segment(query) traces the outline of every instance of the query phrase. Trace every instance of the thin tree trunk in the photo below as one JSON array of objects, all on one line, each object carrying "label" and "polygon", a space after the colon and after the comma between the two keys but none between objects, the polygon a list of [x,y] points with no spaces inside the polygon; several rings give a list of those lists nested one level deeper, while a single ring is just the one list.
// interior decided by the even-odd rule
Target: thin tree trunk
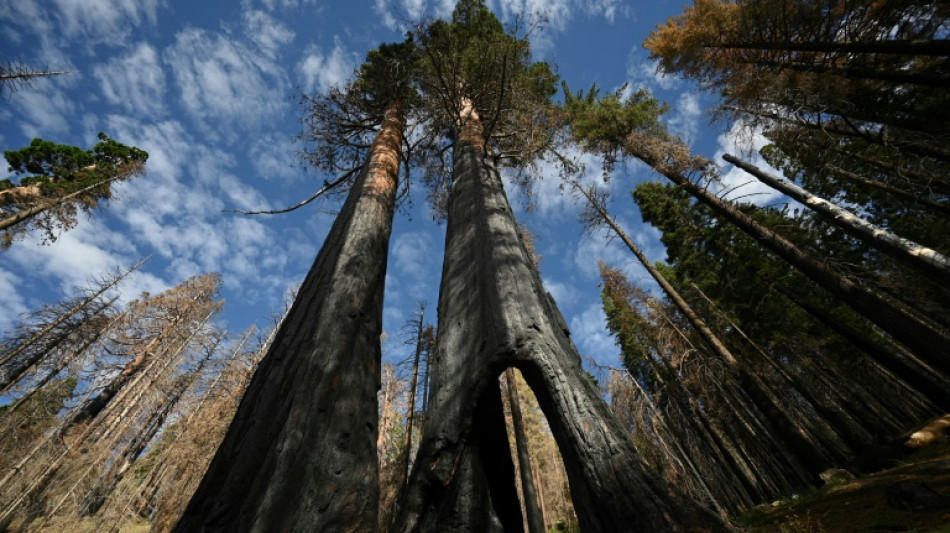
[{"label": "thin tree trunk", "polygon": [[860,128],[850,123],[843,125],[834,121],[822,122],[820,116],[814,121],[799,117],[784,116],[776,112],[757,111],[733,106],[726,106],[722,108],[800,127],[809,130],[859,139],[875,145],[894,148],[903,152],[944,162],[950,161],[950,151],[941,146],[929,143],[902,139],[900,136],[893,138],[885,133],[890,131],[883,127],[879,132]]},{"label": "thin tree trunk", "polygon": [[798,72],[804,72],[810,74],[828,74],[840,76],[851,79],[864,80],[878,80],[892,83],[919,86],[945,87],[950,79],[950,77],[937,74],[921,74],[908,71],[885,71],[849,66],[757,59],[747,60],[743,59],[744,63],[757,65],[772,68],[788,69]]},{"label": "thin tree trunk", "polygon": [[912,265],[924,273],[929,275],[939,282],[946,283],[950,282],[950,259],[937,251],[901,237],[875,225],[832,203],[811,193],[795,184],[763,171],[750,163],[726,153],[723,159],[749,173],[767,185],[806,205],[820,215],[822,219],[839,227],[863,241]]},{"label": "thin tree trunk", "polygon": [[416,392],[418,384],[420,358],[422,350],[423,331],[424,305],[420,304],[416,341],[412,370],[412,374],[409,391],[409,399],[407,411],[406,434],[403,448],[402,461],[399,467],[398,477],[399,481],[398,486],[402,487],[405,483],[407,475],[412,444],[412,439],[413,423],[415,418]]},{"label": "thin tree trunk", "polygon": [[376,392],[380,377],[380,344],[386,260],[393,217],[404,120],[400,106],[389,108],[363,170],[352,189],[271,348],[258,369],[230,427],[201,484],[174,530],[181,532],[255,532],[312,530],[333,531],[376,531],[378,520],[377,411]]},{"label": "thin tree trunk", "polygon": [[518,457],[518,464],[524,501],[526,521],[528,526],[528,533],[545,533],[543,516],[538,501],[538,493],[535,483],[528,445],[526,432],[524,426],[519,397],[516,387],[514,370],[509,368],[505,371],[508,399],[510,407],[515,445]]},{"label": "thin tree trunk", "polygon": [[852,172],[833,165],[827,165],[827,169],[846,180],[854,183],[871,187],[894,196],[903,200],[911,206],[923,208],[935,214],[946,218],[950,218],[950,204],[943,203],[924,197],[903,189],[889,185],[879,181],[864,177]]},{"label": "thin tree trunk", "polygon": [[491,389],[503,369],[513,365],[520,370],[537,397],[562,452],[582,530],[591,533],[642,529],[652,531],[683,531],[695,526],[718,532],[727,529],[711,511],[690,500],[651,473],[583,369],[562,317],[543,287],[520,238],[498,172],[488,160],[478,126],[464,122],[454,149],[453,184],[449,199],[445,257],[439,303],[439,326],[437,348],[438,374],[434,376],[426,428],[406,491],[400,500],[394,531],[432,531],[419,525],[429,523],[432,502],[449,497],[458,479],[456,467],[472,445],[474,407]]},{"label": "thin tree trunk", "polygon": [[168,335],[178,326],[185,317],[183,311],[179,311],[173,320],[163,328],[161,332],[157,335],[131,360],[123,368],[96,396],[84,404],[80,410],[69,422],[70,426],[80,424],[87,420],[94,418],[111,402],[118,392],[132,380],[134,376],[144,369],[153,358],[152,352],[161,341],[166,340]]},{"label": "thin tree trunk", "polygon": [[[799,394],[803,397],[826,419],[832,422],[835,428],[845,429],[847,440],[852,448],[868,445],[871,440],[870,435],[865,428],[859,425],[856,427],[851,423],[852,415],[844,409],[847,405],[846,399],[841,397],[837,403],[838,409],[834,409],[820,398],[812,393],[812,388],[807,386],[800,377],[790,373],[757,343],[753,340],[723,311],[694,283],[690,283],[694,290],[708,303],[710,307],[724,319],[734,331],[740,335],[759,355],[762,360]],[[835,389],[830,389],[835,393]]]},{"label": "thin tree trunk", "polygon": [[842,53],[847,54],[884,54],[938,56],[950,56],[950,41],[943,39],[931,40],[890,40],[868,41],[834,41],[816,42],[788,41],[728,42],[712,45],[708,48],[723,49],[779,50],[784,51],[807,52]]},{"label": "thin tree trunk", "polygon": [[862,333],[832,316],[826,311],[800,298],[792,291],[772,283],[771,288],[814,317],[821,323],[853,344],[883,367],[919,391],[943,409],[950,409],[950,380],[947,376],[911,354],[898,355],[886,347],[884,342],[869,338]]},{"label": "thin tree trunk", "polygon": [[575,183],[575,188],[586,198],[589,204],[637,258],[641,264],[660,286],[676,307],[682,313],[697,332],[702,340],[712,352],[732,366],[737,366],[738,362],[730,351],[712,331],[705,322],[682,297],[679,293],[657,269],[653,264],[633,242],[626,233],[600,203],[586,190]]},{"label": "thin tree trunk", "polygon": [[6,218],[0,220],[0,231],[4,230],[26,221],[54,207],[58,206],[92,190],[127,176],[119,174],[64,196],[46,201],[42,201],[41,204],[18,212]]},{"label": "thin tree trunk", "polygon": [[[799,442],[799,451],[803,451],[814,444],[816,440],[814,433],[832,435],[833,447],[839,450],[848,448],[837,437],[832,427],[823,420],[808,420],[821,427],[813,429],[802,423],[796,421],[789,411],[790,406],[785,402],[750,368],[738,360],[679,293],[653,265],[597,200],[580,186],[576,187],[585,197],[589,203],[635,256],[660,286],[676,307],[686,318],[712,353],[737,372],[740,382],[749,394],[760,400],[759,405],[772,408],[773,419],[785,419],[786,423],[780,425],[789,438]],[[804,454],[810,470],[820,470],[829,465],[830,458],[818,459],[823,455],[821,449],[816,447],[815,451]]]},{"label": "thin tree trunk", "polygon": [[131,440],[123,447],[125,448],[111,464],[107,464],[92,488],[83,498],[80,504],[80,516],[92,516],[98,513],[101,507],[111,495],[129,469],[162,427],[167,417],[177,405],[184,394],[198,378],[214,351],[209,351],[193,369],[175,379],[171,386],[171,390],[144,422]]},{"label": "thin tree trunk", "polygon": [[825,264],[808,255],[788,240],[699,185],[691,181],[678,171],[651,154],[631,149],[634,154],[724,218],[745,232],[767,249],[786,261],[813,281],[860,314],[866,317],[897,340],[904,344],[920,358],[944,373],[950,373],[950,337],[900,304],[870,291],[828,268]]},{"label": "thin tree trunk", "polygon": [[29,347],[47,335],[57,327],[80,311],[107,291],[113,288],[130,274],[142,266],[147,261],[143,259],[134,265],[130,269],[115,276],[90,295],[84,298],[74,306],[58,317],[58,318],[12,350],[0,356],[0,365],[6,364]]}]

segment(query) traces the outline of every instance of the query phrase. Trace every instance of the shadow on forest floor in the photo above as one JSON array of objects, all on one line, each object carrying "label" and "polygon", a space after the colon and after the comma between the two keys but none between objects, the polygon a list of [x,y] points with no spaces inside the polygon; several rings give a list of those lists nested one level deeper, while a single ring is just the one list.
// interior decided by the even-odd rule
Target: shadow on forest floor
[{"label": "shadow on forest floor", "polygon": [[744,513],[737,521],[751,533],[950,533],[950,438],[947,427],[950,423],[950,414],[936,420],[943,423],[925,445],[910,453],[898,453],[895,466],[849,480],[839,479],[825,486],[792,498],[758,506]]}]

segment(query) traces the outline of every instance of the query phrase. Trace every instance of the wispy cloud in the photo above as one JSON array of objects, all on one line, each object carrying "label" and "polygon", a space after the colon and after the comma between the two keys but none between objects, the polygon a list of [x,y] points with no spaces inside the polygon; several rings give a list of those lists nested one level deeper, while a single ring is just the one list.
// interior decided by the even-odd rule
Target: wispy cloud
[{"label": "wispy cloud", "polygon": [[189,28],[177,34],[174,44],[165,53],[165,59],[172,71],[180,96],[181,103],[192,118],[213,138],[224,134],[225,139],[236,140],[238,131],[247,131],[285,110],[287,98],[287,84],[285,74],[276,64],[239,41],[221,33],[211,33],[203,29]]},{"label": "wispy cloud", "polygon": [[749,161],[767,172],[781,176],[781,172],[767,164],[759,153],[760,149],[769,143],[759,128],[751,126],[740,120],[733,123],[729,131],[719,136],[717,140],[719,147],[715,155],[715,161],[727,170],[720,175],[721,186],[717,189],[721,192],[728,191],[725,198],[751,203],[762,206],[771,204],[780,199],[785,198],[782,194],[762,183],[746,172],[738,168],[723,162],[722,157],[725,153],[730,153]]},{"label": "wispy cloud", "polygon": [[341,86],[352,74],[361,61],[358,55],[346,50],[339,39],[335,39],[335,44],[332,50],[327,54],[323,53],[316,45],[312,44],[307,47],[303,59],[298,63],[297,70],[303,82],[303,89],[308,92],[323,91],[333,86]]},{"label": "wispy cloud", "polygon": [[627,77],[631,91],[643,87],[655,92],[658,89],[666,91],[674,90],[680,87],[683,83],[682,79],[677,76],[661,74],[657,69],[657,63],[645,58],[640,45],[635,45],[631,50],[628,56],[626,70]]},{"label": "wispy cloud", "polygon": [[683,92],[672,106],[672,112],[665,116],[665,121],[670,131],[680,137],[689,144],[696,139],[698,133],[703,119],[703,109],[701,105],[700,94],[691,92]]},{"label": "wispy cloud", "polygon": [[165,5],[165,0],[113,0],[109,2],[98,0],[52,0],[58,9],[57,17],[58,24],[65,36],[72,38],[80,38],[90,46],[100,43],[115,45],[124,43],[136,28],[144,24],[156,25],[159,10]]},{"label": "wispy cloud", "polygon": [[[229,154],[198,142],[188,134],[180,123],[168,121],[157,124],[143,124],[124,117],[112,116],[109,121],[110,129],[119,137],[148,151],[150,155],[147,175],[121,185],[117,192],[120,199],[112,208],[112,213],[127,229],[130,241],[143,249],[151,250],[170,263],[175,279],[215,270],[224,275],[225,286],[251,301],[267,294],[278,294],[292,282],[281,273],[298,256],[280,246],[286,239],[278,237],[271,228],[257,219],[221,214],[221,209],[227,207],[252,208],[267,207],[267,201],[254,187],[237,179],[233,172],[236,164]],[[313,254],[302,249],[303,256]]]},{"label": "wispy cloud", "polygon": [[606,328],[606,319],[600,304],[591,304],[580,313],[570,319],[570,326],[572,337],[582,356],[588,356],[601,365],[620,366],[619,349],[616,345],[614,339]]},{"label": "wispy cloud", "polygon": [[162,115],[166,83],[164,71],[160,63],[159,55],[153,47],[147,43],[141,43],[124,56],[118,56],[107,62],[94,68],[93,75],[99,81],[106,100],[132,114],[153,116]]},{"label": "wispy cloud", "polygon": [[433,234],[429,232],[418,231],[402,233],[393,240],[391,247],[391,256],[402,286],[410,294],[423,295],[429,282],[433,279],[433,273],[438,277],[438,265],[433,264],[432,258],[437,257],[433,240]]},{"label": "wispy cloud", "polygon": [[253,41],[267,57],[274,57],[282,47],[292,42],[295,37],[295,33],[283,23],[261,10],[249,10],[244,13],[243,20],[245,34]]},{"label": "wispy cloud", "polygon": [[[260,3],[269,10],[281,9],[298,8],[307,5],[313,5],[317,4],[317,0],[260,0]],[[251,4],[252,0],[243,0],[242,4]]]},{"label": "wispy cloud", "polygon": [[[135,248],[128,245],[120,234],[110,229],[99,219],[82,217],[75,228],[62,234],[51,246],[41,246],[37,236],[31,236],[4,252],[4,258],[17,266],[20,271],[31,272],[34,281],[51,282],[58,285],[63,294],[71,293],[78,288],[88,286],[94,277],[128,268],[143,257]],[[123,284],[123,299],[127,301],[144,291],[159,292],[168,287],[168,283],[151,273],[140,271],[130,276]],[[17,292],[19,285],[4,298],[22,302],[25,298]],[[12,276],[0,269],[0,283]],[[36,302],[29,302],[30,307],[35,307]]]},{"label": "wispy cloud", "polygon": [[44,90],[19,93],[12,101],[13,105],[17,110],[16,116],[19,120],[20,129],[24,136],[32,138],[36,137],[49,138],[66,133],[70,128],[70,122],[66,117],[76,115],[77,109],[83,104],[71,100],[59,87],[55,80],[48,80],[44,85]]},{"label": "wispy cloud", "polygon": [[411,28],[411,23],[420,22],[429,17],[440,18],[446,18],[450,17],[457,0],[375,0],[374,7],[384,26],[392,30],[405,31]]},{"label": "wispy cloud", "polygon": [[4,324],[8,325],[13,323],[19,318],[21,314],[27,312],[29,308],[26,297],[21,291],[24,286],[24,280],[12,272],[4,268],[2,262],[0,262],[0,324]]},{"label": "wispy cloud", "polygon": [[305,174],[297,150],[298,146],[284,134],[271,133],[263,135],[252,142],[250,149],[251,160],[258,177],[273,181],[279,180],[290,181],[297,181]]}]

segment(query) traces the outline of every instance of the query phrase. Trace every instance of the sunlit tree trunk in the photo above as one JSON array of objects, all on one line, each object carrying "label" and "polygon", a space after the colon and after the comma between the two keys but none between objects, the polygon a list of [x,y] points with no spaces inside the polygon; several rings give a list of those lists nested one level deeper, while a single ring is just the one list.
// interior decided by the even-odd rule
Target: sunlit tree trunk
[{"label": "sunlit tree trunk", "polygon": [[950,281],[950,259],[937,251],[896,235],[885,229],[876,226],[848,211],[792,183],[763,171],[750,163],[726,153],[723,159],[749,173],[767,185],[800,202],[812,209],[826,221],[839,227],[865,242],[910,264],[939,281]]},{"label": "sunlit tree trunk", "polygon": [[404,118],[398,105],[389,108],[361,174],[353,187],[268,354],[264,358],[211,465],[175,530],[181,532],[216,531],[226,532],[319,530],[326,531],[373,531],[377,528],[378,468],[376,457],[377,415],[376,391],[380,378],[380,339],[386,262],[394,209]]},{"label": "sunlit tree trunk", "polygon": [[525,515],[528,533],[545,533],[544,519],[539,502],[538,492],[536,487],[526,432],[522,415],[521,404],[515,382],[515,375],[512,368],[508,368],[505,373],[506,379],[508,400],[510,407],[513,434],[518,461]]}]

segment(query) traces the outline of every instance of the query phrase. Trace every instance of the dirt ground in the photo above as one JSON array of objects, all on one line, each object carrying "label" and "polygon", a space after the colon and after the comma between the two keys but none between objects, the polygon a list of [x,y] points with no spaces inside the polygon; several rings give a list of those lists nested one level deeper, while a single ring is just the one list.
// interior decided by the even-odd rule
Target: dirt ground
[{"label": "dirt ground", "polygon": [[[842,480],[794,498],[760,506],[745,513],[738,521],[749,533],[950,533],[950,439],[944,426],[925,443],[898,460],[897,466],[848,481]],[[948,415],[939,420],[950,421]]]}]

